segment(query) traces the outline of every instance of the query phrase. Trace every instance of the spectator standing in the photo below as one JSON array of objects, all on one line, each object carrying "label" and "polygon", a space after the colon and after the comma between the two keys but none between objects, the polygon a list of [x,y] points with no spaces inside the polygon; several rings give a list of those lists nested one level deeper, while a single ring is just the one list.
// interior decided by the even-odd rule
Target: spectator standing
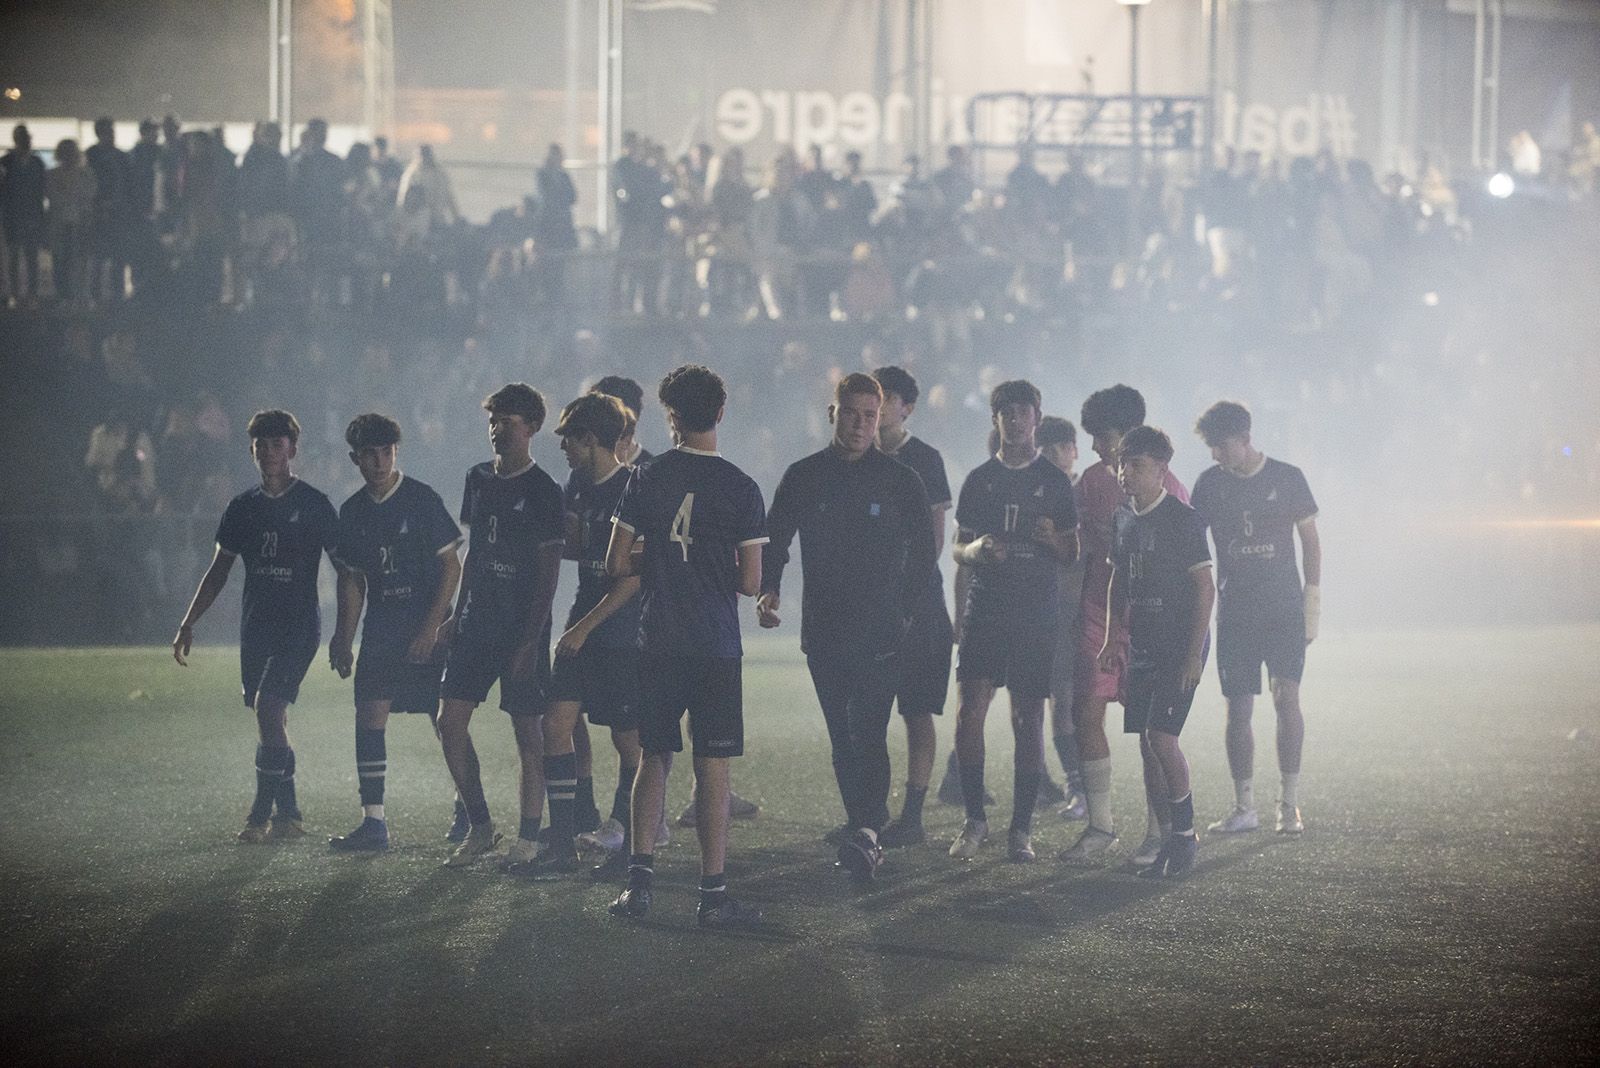
[{"label": "spectator standing", "polygon": [[56,165],[46,174],[45,194],[49,204],[48,219],[52,245],[52,273],[56,297],[69,302],[86,296],[89,231],[96,193],[95,175],[85,164],[83,155],[76,140],[64,139],[56,147]]},{"label": "spectator standing", "polygon": [[340,230],[345,163],[326,148],[327,124],[324,119],[314,118],[308,122],[298,147],[288,161],[290,204],[306,253],[312,300],[317,302],[326,301],[336,247],[342,238]]},{"label": "spectator standing", "polygon": [[128,227],[126,235],[126,254],[136,294],[144,294],[161,257],[155,222],[159,208],[162,151],[159,141],[160,127],[152,118],[144,118],[138,125],[138,141],[128,154],[127,179],[127,199]]},{"label": "spectator standing", "polygon": [[422,190],[423,204],[428,216],[430,228],[435,231],[452,228],[460,217],[452,186],[447,172],[437,162],[431,145],[421,145],[413,161],[406,169],[400,180],[397,203],[403,205],[408,193],[414,188]]},{"label": "spectator standing", "polygon": [[96,119],[94,126],[96,142],[85,151],[85,159],[94,176],[96,188],[91,223],[89,256],[90,297],[105,303],[119,302],[124,293],[131,208],[129,155],[116,146],[113,120],[107,117]]},{"label": "spectator standing", "polygon": [[17,124],[12,133],[13,149],[0,158],[0,171],[4,176],[0,189],[0,221],[3,225],[7,246],[7,268],[11,283],[10,298],[26,300],[38,298],[39,252],[45,238],[45,169],[42,159],[32,151],[32,136],[25,124]]},{"label": "spectator standing", "polygon": [[560,304],[564,291],[565,259],[578,247],[573,214],[577,198],[576,188],[564,165],[564,154],[560,145],[552,143],[548,149],[545,161],[536,174],[538,201],[533,223],[536,280],[540,296],[551,304]]}]

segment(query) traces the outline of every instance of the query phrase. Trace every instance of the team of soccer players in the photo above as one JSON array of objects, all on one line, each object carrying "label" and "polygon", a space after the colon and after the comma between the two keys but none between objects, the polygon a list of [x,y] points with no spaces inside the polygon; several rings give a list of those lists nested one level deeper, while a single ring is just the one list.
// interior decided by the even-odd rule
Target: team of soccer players
[{"label": "team of soccer players", "polygon": [[[500,864],[515,873],[557,875],[577,870],[579,844],[605,852],[594,877],[626,882],[610,912],[640,918],[652,906],[653,850],[665,840],[665,784],[686,712],[693,746],[694,802],[679,821],[696,828],[701,849],[701,926],[757,925],[761,914],[728,895],[724,873],[730,805],[729,760],[744,751],[739,595],[754,597],[761,627],[781,626],[781,580],[797,533],[804,581],[800,634],[829,741],[846,822],[829,834],[840,867],[861,881],[874,879],[886,849],[919,843],[934,754],[933,717],[944,710],[953,643],[960,643],[953,773],[967,817],[948,854],[971,861],[987,843],[984,722],[998,688],[1010,691],[1015,789],[1006,851],[1013,862],[1033,861],[1032,818],[1041,797],[1088,825],[1062,860],[1090,861],[1113,845],[1106,705],[1122,703],[1125,731],[1139,735],[1149,824],[1131,860],[1143,877],[1180,878],[1194,866],[1197,843],[1188,766],[1178,741],[1208,655],[1213,604],[1235,806],[1211,833],[1255,831],[1251,713],[1265,663],[1278,718],[1279,833],[1303,831],[1297,796],[1303,728],[1298,682],[1319,621],[1321,562],[1314,501],[1302,473],[1253,447],[1249,410],[1225,400],[1205,412],[1196,428],[1216,460],[1189,496],[1170,471],[1172,440],[1144,423],[1144,398],[1123,384],[1090,395],[1080,417],[1100,460],[1074,479],[1078,443],[1072,423],[1045,415],[1039,390],[1022,380],[992,390],[993,456],[965,478],[955,507],[956,621],[947,612],[938,564],[951,497],[941,454],[905,429],[919,395],[914,377],[898,366],[840,378],[829,411],[833,440],[787,469],[767,510],[758,486],[716,450],[727,390],[712,370],[685,365],[658,387],[675,447],[654,458],[633,443],[642,389],[615,375],[564,407],[555,430],[572,472],[564,492],[529,453],[547,412],[538,391],[513,382],[484,400],[494,458],[469,470],[457,524],[435,491],[399,470],[400,425],[380,413],[357,416],[345,436],[364,485],[339,509],[291,473],[300,429],[287,411],[258,412],[248,429],[261,483],[231,501],[218,528],[216,552],[172,644],[180,665],[237,557],[247,560],[240,643],[243,699],[258,714],[257,789],[240,841],[303,837],[286,716],[320,642],[316,582],[323,552],[336,564],[338,617],[328,659],[341,678],[355,672],[355,752],[362,822],[329,846],[350,853],[388,849],[385,727],[392,711],[430,714],[458,795],[447,866],[467,866],[498,845],[468,724],[496,682],[520,755],[520,827]],[[620,767],[609,818],[598,816],[586,720],[609,729]],[[906,726],[909,755],[902,813],[891,821],[888,725],[896,701]],[[552,605],[562,558],[578,562],[578,591],[552,656]],[[1043,744],[1046,700],[1066,787],[1049,781]],[[1214,587],[1207,528],[1217,549],[1219,580]]]}]

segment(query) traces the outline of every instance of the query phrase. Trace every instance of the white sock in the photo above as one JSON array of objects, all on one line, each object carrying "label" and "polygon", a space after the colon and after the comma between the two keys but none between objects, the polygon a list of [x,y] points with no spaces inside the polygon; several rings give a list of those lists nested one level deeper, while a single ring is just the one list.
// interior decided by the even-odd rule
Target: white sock
[{"label": "white sock", "polygon": [[1286,772],[1281,775],[1281,801],[1291,807],[1298,807],[1297,795],[1299,772],[1290,773]]},{"label": "white sock", "polygon": [[384,809],[384,804],[371,804],[363,806],[363,812],[365,817],[379,820],[385,820]]},{"label": "white sock", "polygon": [[1248,778],[1234,780],[1236,799],[1236,808],[1245,811],[1254,810],[1253,789],[1253,778]]},{"label": "white sock", "polygon": [[1084,760],[1082,766],[1090,827],[1108,833],[1115,833],[1111,810],[1111,759],[1107,757],[1094,760]]}]

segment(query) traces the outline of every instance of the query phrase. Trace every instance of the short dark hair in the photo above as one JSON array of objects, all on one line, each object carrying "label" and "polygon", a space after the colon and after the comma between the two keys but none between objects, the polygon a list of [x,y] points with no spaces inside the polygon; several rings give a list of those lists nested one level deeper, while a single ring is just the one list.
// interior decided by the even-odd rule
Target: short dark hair
[{"label": "short dark hair", "polygon": [[870,395],[882,400],[885,392],[880,382],[873,376],[860,372],[854,372],[841,378],[835,388],[835,403],[842,403],[847,396],[858,395]]},{"label": "short dark hair", "polygon": [[1216,445],[1228,437],[1249,435],[1251,428],[1251,414],[1246,406],[1238,402],[1223,400],[1215,403],[1200,416],[1196,424],[1196,432],[1208,446]]},{"label": "short dark hair", "polygon": [[1110,432],[1126,432],[1143,424],[1146,416],[1145,402],[1138,390],[1123,384],[1119,384],[1092,393],[1084,402],[1080,414],[1080,427],[1091,436],[1098,436]]},{"label": "short dark hair", "polygon": [[668,373],[661,381],[658,391],[658,397],[662,404],[676,414],[683,430],[690,432],[707,432],[716,426],[718,412],[724,407],[727,395],[723,379],[709,368],[702,365],[683,365]]},{"label": "short dark hair", "polygon": [[1022,379],[1004,381],[993,389],[990,396],[991,414],[998,414],[1001,408],[1014,403],[1030,404],[1037,411],[1042,411],[1042,397],[1040,392],[1032,383]]},{"label": "short dark hair", "polygon": [[894,394],[907,404],[915,404],[920,394],[918,383],[912,374],[901,367],[893,365],[878,368],[872,372],[872,377],[876,379],[885,394]]},{"label": "short dark hair", "polygon": [[345,434],[345,439],[351,450],[358,452],[365,448],[374,447],[378,448],[398,444],[401,439],[401,428],[396,420],[378,413],[367,413],[356,416],[348,425]]},{"label": "short dark hair", "polygon": [[644,393],[640,383],[631,378],[619,375],[607,375],[595,382],[591,388],[591,392],[608,395],[619,399],[637,416],[643,412]]},{"label": "short dark hair", "polygon": [[297,443],[300,435],[300,425],[294,416],[287,411],[279,409],[269,409],[256,412],[251,418],[247,426],[247,434],[252,440],[264,438],[286,437],[293,443]]},{"label": "short dark hair", "polygon": [[1121,461],[1137,456],[1145,456],[1163,463],[1169,463],[1175,453],[1171,440],[1165,432],[1157,428],[1142,425],[1129,429],[1122,439],[1117,450],[1117,459]]},{"label": "short dark hair", "polygon": [[504,386],[484,399],[481,407],[492,414],[518,415],[523,417],[536,432],[542,426],[547,410],[543,396],[539,391],[523,382],[514,382]]},{"label": "short dark hair", "polygon": [[1067,419],[1049,414],[1041,419],[1036,435],[1036,443],[1040,448],[1058,444],[1076,444],[1077,435],[1075,426]]},{"label": "short dark hair", "polygon": [[600,392],[590,392],[575,399],[564,407],[554,431],[557,436],[564,437],[571,435],[592,434],[599,445],[607,449],[614,449],[618,440],[624,432],[628,422],[627,410],[620,399],[613,395]]}]

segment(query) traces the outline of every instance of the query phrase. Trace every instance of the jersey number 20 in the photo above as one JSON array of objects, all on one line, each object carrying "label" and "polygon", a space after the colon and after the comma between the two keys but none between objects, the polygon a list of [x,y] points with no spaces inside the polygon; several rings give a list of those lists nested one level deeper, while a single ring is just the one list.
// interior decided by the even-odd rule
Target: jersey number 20
[{"label": "jersey number 20", "polygon": [[685,495],[675,515],[669,531],[669,539],[680,545],[683,559],[687,563],[689,555],[689,547],[692,543],[690,532],[694,495],[691,491]]}]

